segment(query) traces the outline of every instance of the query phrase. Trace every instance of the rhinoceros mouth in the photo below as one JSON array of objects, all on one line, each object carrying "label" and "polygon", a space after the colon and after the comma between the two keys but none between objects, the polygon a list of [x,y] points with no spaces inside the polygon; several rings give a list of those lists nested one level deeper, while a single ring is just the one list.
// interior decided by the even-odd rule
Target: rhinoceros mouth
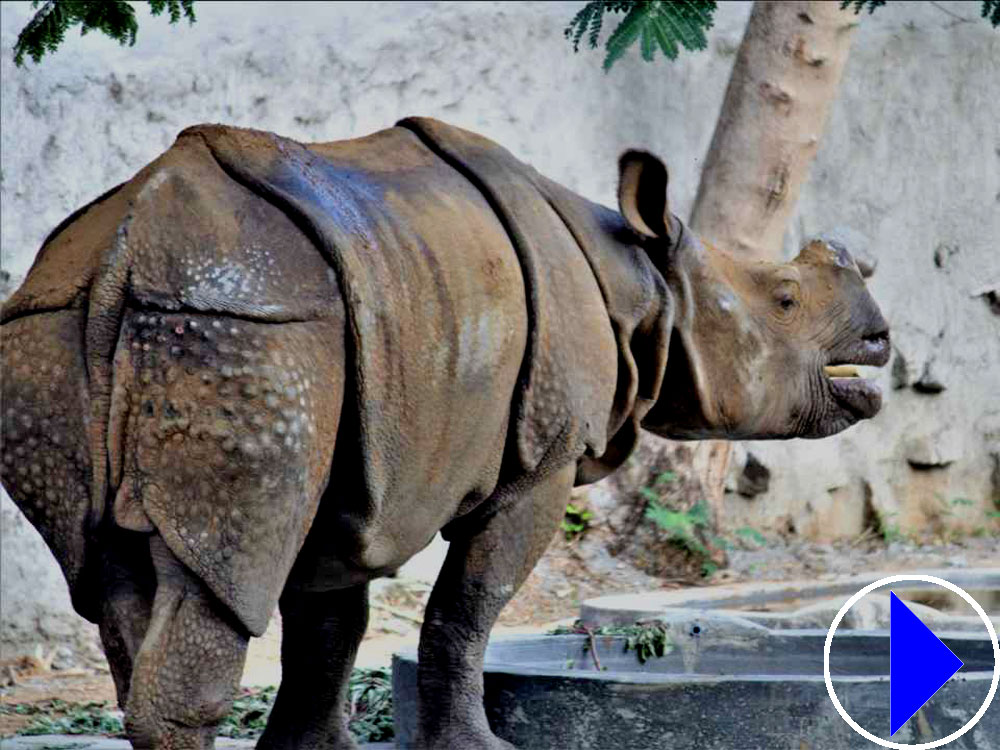
[{"label": "rhinoceros mouth", "polygon": [[823,368],[828,382],[830,395],[837,405],[848,415],[851,423],[874,416],[881,409],[882,395],[880,387],[871,380],[860,377],[855,365],[883,366],[888,361],[890,354],[889,333],[883,329],[858,338],[841,352],[841,357],[835,362]]},{"label": "rhinoceros mouth", "polygon": [[881,409],[882,394],[880,387],[871,380],[862,378],[856,375],[843,374],[831,375],[830,370],[843,371],[849,369],[843,366],[827,369],[830,393],[835,402],[852,416],[855,421],[872,417]]}]

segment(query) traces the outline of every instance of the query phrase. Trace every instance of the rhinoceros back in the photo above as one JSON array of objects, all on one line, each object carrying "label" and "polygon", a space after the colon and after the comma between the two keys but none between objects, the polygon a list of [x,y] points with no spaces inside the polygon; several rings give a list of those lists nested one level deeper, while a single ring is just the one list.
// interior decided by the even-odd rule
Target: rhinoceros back
[{"label": "rhinoceros back", "polygon": [[[99,617],[92,589],[100,566],[100,531],[112,522],[141,531],[159,530],[185,562],[200,574],[252,631],[262,629],[315,510],[318,485],[325,481],[332,451],[307,438],[304,431],[337,428],[303,418],[306,370],[328,386],[312,406],[336,421],[342,395],[343,314],[337,284],[322,256],[282,211],[227,177],[198,136],[186,136],[125,184],[75,213],[48,238],[25,282],[3,309],[3,484],[52,549],[68,581],[76,608],[90,620]],[[257,481],[287,492],[292,507],[237,507],[238,484]],[[203,455],[209,446],[221,453],[233,442],[238,420],[255,416],[271,435],[248,435],[224,458],[240,476],[227,475]],[[259,443],[270,438],[275,451],[291,453],[280,472],[259,470],[269,448]],[[303,431],[302,436],[272,434],[279,421],[286,432]],[[280,539],[276,550],[260,540]],[[312,493],[296,491],[314,484]]]}]

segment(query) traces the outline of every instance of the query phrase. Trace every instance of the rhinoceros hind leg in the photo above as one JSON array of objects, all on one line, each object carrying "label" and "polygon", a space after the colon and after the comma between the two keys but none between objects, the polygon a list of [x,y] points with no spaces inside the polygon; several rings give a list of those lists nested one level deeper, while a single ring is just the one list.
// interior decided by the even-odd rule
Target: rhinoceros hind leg
[{"label": "rhinoceros hind leg", "polygon": [[358,647],[366,629],[368,618],[368,583],[345,589],[326,591],[298,591],[291,582],[283,593],[279,604],[282,617],[282,682],[266,729],[257,746],[258,750],[354,750],[357,746],[348,732],[345,712],[348,682]]},{"label": "rhinoceros hind leg", "polygon": [[149,627],[135,662],[125,714],[126,731],[133,747],[155,750],[205,750],[212,747],[218,724],[231,708],[242,672],[249,636],[245,628],[173,554],[158,535],[150,537],[150,550],[156,574],[157,585]]},{"label": "rhinoceros hind leg", "polygon": [[540,477],[527,477],[502,492],[509,497],[493,498],[503,509],[476,532],[452,537],[449,552],[426,609],[418,653],[418,726],[415,747],[421,750],[497,750],[514,747],[491,733],[483,704],[483,660],[489,634],[501,611],[525,579],[550,542],[563,515],[575,475],[575,464]]},{"label": "rhinoceros hind leg", "polygon": [[120,707],[125,710],[131,678],[136,658],[148,628],[156,587],[155,573],[150,556],[148,535],[112,529],[103,546],[103,605],[100,626],[100,635],[115,683]]}]

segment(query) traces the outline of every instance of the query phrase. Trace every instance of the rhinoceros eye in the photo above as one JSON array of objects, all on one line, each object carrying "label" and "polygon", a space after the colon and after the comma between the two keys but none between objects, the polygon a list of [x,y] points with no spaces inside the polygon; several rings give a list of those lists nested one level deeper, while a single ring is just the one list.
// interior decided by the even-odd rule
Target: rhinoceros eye
[{"label": "rhinoceros eye", "polygon": [[780,284],[774,291],[774,300],[783,313],[788,313],[795,309],[799,303],[799,294],[798,285],[793,282],[786,282]]}]

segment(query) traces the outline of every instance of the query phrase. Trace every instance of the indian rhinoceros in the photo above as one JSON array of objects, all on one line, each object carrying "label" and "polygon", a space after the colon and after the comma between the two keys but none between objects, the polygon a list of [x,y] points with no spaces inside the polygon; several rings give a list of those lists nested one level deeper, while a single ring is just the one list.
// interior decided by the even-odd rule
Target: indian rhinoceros
[{"label": "indian rhinoceros", "polygon": [[209,747],[238,685],[249,637],[262,635],[276,604],[283,615],[283,680],[260,748],[353,748],[344,720],[345,685],[367,618],[367,582],[395,570],[441,531],[451,547],[426,609],[419,650],[420,748],[509,748],[490,731],[482,704],[482,659],[489,631],[556,531],[572,486],[604,477],[628,457],[642,428],[681,439],[824,437],[877,413],[881,395],[868,380],[830,378],[825,365],[886,363],[889,330],[849,253],[836,242],[813,241],[790,263],[743,262],[702,242],[668,209],[666,168],[654,155],[632,150],[620,157],[619,213],[588,201],[540,175],[490,140],[431,119],[412,118],[362,139],[305,145],[264,132],[208,124],[184,130],[170,149],[131,179],[70,216],[48,236],[25,282],[3,309],[3,485],[56,554],[80,614],[99,625],[133,746],[174,750]]}]

